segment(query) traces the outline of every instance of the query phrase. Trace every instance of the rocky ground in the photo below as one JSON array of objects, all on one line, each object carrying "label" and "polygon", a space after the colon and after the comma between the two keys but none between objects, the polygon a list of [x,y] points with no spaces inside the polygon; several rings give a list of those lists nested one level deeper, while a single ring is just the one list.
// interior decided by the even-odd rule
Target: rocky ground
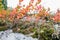
[{"label": "rocky ground", "polygon": [[20,33],[13,33],[12,30],[8,30],[4,31],[1,31],[0,34],[0,40],[38,40],[36,38],[32,38],[32,37],[24,35]]}]

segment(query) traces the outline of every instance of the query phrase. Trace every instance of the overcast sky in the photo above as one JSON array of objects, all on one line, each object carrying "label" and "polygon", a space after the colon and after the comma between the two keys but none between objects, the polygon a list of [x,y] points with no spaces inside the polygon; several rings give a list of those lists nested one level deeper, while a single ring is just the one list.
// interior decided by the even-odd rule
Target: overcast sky
[{"label": "overcast sky", "polygon": [[[41,3],[41,5],[45,7],[45,8],[49,8],[48,7],[52,10],[50,11],[55,11],[59,8],[60,10],[60,0],[42,0]],[[19,0],[7,0],[8,4],[6,5],[9,7],[15,8],[19,3]],[[23,6],[24,4],[27,5],[28,5],[28,4],[30,0],[24,0],[22,3]],[[36,1],[37,0],[35,0],[35,1]]]}]

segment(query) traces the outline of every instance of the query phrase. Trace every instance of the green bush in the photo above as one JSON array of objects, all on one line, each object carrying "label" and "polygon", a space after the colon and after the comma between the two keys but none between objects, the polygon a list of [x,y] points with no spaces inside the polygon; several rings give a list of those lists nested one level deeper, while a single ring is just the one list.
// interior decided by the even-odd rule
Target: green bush
[{"label": "green bush", "polygon": [[4,26],[0,26],[0,31],[4,31],[8,29],[8,28]]}]

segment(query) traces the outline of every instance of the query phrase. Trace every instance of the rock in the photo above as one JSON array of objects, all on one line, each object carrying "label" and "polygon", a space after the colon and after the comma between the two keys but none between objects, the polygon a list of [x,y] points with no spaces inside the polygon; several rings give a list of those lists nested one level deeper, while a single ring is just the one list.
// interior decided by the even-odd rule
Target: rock
[{"label": "rock", "polygon": [[29,36],[23,35],[25,34],[18,33],[14,33],[10,30],[7,30],[3,32],[0,32],[0,36],[1,36],[0,40],[38,40],[35,38],[33,38]]}]

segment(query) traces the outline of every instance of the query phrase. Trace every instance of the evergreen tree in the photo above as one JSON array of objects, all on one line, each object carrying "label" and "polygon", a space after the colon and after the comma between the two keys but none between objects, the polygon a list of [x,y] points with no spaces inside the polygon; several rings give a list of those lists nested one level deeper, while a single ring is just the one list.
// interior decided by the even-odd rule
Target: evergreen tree
[{"label": "evergreen tree", "polygon": [[0,0],[0,10],[5,9],[6,11],[7,7],[7,0]]},{"label": "evergreen tree", "polygon": [[2,4],[3,4],[5,11],[7,8],[7,0],[2,0]]},{"label": "evergreen tree", "polygon": [[0,12],[3,8],[2,0],[0,0]]}]

